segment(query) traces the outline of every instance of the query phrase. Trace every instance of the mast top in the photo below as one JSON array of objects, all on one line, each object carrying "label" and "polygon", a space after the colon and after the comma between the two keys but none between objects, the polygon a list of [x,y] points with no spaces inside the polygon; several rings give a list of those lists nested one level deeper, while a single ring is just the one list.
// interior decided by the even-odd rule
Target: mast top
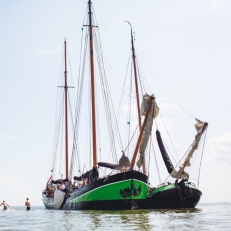
[{"label": "mast top", "polygon": [[135,56],[134,41],[134,37],[133,34],[132,27],[131,23],[128,21],[123,21],[126,22],[130,25],[131,29],[131,37],[132,51],[132,56]]},{"label": "mast top", "polygon": [[92,4],[91,0],[89,0],[88,4],[89,12],[88,11],[89,17],[89,25],[84,25],[82,26],[95,27],[99,27],[97,26],[92,25],[92,15],[91,4]]},{"label": "mast top", "polygon": [[88,11],[89,17],[89,25],[91,28],[92,24],[92,18],[91,5],[92,4],[91,0],[89,0],[88,4],[89,6],[89,13]]}]

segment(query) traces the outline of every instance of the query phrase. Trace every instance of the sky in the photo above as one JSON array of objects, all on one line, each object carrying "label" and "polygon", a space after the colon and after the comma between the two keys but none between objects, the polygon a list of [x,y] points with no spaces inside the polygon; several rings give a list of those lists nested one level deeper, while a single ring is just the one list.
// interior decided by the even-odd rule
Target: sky
[{"label": "sky", "polygon": [[[155,95],[160,110],[178,153],[181,157],[193,139],[195,133],[193,116],[209,123],[208,131],[206,137],[199,187],[203,194],[201,203],[224,202],[231,202],[230,196],[231,184],[230,176],[231,158],[231,131],[230,118],[231,110],[229,106],[231,102],[231,17],[230,13],[231,5],[230,0],[183,0],[143,1],[133,0],[121,1],[92,0],[96,14],[100,32],[102,46],[107,61],[115,74],[108,74],[111,91],[116,106],[118,106],[118,98],[116,94],[121,92],[122,82],[125,75],[130,46],[130,27],[123,21],[128,21],[132,24],[135,35],[135,45],[138,57],[149,83],[149,87]],[[55,0],[36,0],[6,1],[0,0],[0,117],[0,179],[1,185],[0,200],[5,200],[11,205],[23,205],[26,198],[30,198],[33,205],[42,205],[41,194],[50,173],[54,135],[57,89],[63,52],[63,43],[66,36],[69,51],[73,84],[77,83],[82,26],[87,4],[86,0]],[[155,165],[151,165],[154,171],[150,171],[150,179],[153,185],[158,185]],[[167,174],[162,162],[161,172],[163,180]]]}]

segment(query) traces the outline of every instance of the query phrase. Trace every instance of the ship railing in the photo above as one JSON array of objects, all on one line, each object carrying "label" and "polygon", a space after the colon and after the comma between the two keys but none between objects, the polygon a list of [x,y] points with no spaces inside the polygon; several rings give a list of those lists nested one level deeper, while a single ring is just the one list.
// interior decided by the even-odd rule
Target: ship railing
[{"label": "ship railing", "polygon": [[50,191],[44,190],[42,192],[42,196],[45,197],[54,197],[54,191]]},{"label": "ship railing", "polygon": [[170,185],[175,183],[167,182],[163,182],[165,183],[162,183],[158,185],[157,184],[157,188],[164,186]]}]

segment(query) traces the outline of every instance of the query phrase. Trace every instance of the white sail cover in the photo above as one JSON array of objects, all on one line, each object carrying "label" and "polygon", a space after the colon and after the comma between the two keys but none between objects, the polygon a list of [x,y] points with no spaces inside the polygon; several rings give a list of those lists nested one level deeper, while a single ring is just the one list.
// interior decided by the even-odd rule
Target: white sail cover
[{"label": "white sail cover", "polygon": [[[146,93],[143,97],[143,99],[141,105],[141,110],[140,114],[143,116],[145,116],[149,100],[150,96]],[[151,114],[153,114],[153,118],[156,118],[158,116],[159,112],[159,107],[158,107],[156,102],[154,99],[154,112]],[[151,112],[153,110],[150,110],[150,114]],[[154,97],[153,94],[152,96]]]},{"label": "white sail cover", "polygon": [[[196,133],[195,139],[189,151],[187,156],[184,161],[183,166],[189,166],[191,165],[190,160],[193,156],[194,151],[198,148],[199,143],[203,132],[204,122],[200,121],[201,120],[196,119],[197,123],[195,125],[196,131],[197,129],[197,135]],[[179,171],[177,171],[174,169],[171,174],[171,176],[176,179],[181,171],[182,167],[180,167]],[[183,172],[180,177],[182,179],[187,179],[189,178],[189,174],[185,172]]]},{"label": "white sail cover", "polygon": [[54,208],[56,209],[60,209],[61,206],[63,202],[65,194],[64,192],[57,189],[56,189],[54,193]]},{"label": "white sail cover", "polygon": [[140,168],[143,164],[144,160],[145,152],[149,138],[149,137],[151,133],[153,122],[153,118],[155,118],[158,116],[159,110],[159,109],[156,102],[154,97],[150,97],[147,93],[143,96],[143,100],[141,106],[141,115],[145,116],[149,100],[152,99],[154,99],[154,101],[151,107],[146,124],[144,128],[141,145],[140,146],[139,152],[140,154],[139,159],[136,164],[137,164],[138,168]]}]

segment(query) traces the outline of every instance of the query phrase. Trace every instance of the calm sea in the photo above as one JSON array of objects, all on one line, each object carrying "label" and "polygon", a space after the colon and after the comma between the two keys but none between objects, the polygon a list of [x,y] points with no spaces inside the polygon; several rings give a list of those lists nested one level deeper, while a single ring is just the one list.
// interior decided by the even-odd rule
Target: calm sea
[{"label": "calm sea", "polygon": [[231,203],[214,203],[212,204],[199,204],[198,209],[182,210],[142,210],[120,211],[63,211],[47,210],[43,207],[32,207],[31,211],[25,211],[25,207],[11,207],[11,209],[7,211],[0,210],[0,230],[9,231],[49,230],[61,231],[94,230],[105,230],[109,231],[116,230],[179,230],[219,230],[231,230]]}]

